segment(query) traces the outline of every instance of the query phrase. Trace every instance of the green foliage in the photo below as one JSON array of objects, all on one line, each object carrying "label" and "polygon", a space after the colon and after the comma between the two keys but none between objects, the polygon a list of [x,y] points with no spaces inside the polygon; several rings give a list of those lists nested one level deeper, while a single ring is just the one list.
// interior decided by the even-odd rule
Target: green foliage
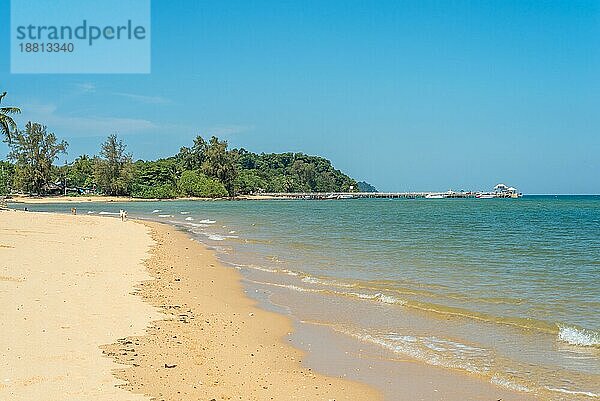
[{"label": "green foliage", "polygon": [[262,177],[254,170],[246,170],[240,169],[236,178],[235,183],[235,189],[237,194],[250,194],[263,191],[267,186],[267,181]]},{"label": "green foliage", "polygon": [[[42,193],[47,183],[54,179],[63,183],[65,179],[69,187],[96,189],[107,195],[126,195],[138,198],[167,199],[182,196],[207,197],[221,197],[266,192],[322,192],[347,191],[357,187],[356,181],[334,168],[329,161],[323,158],[300,153],[258,154],[241,149],[228,150],[228,143],[213,136],[207,143],[201,136],[195,137],[192,148],[182,147],[176,156],[154,161],[139,160],[133,164],[131,155],[127,153],[125,144],[114,135],[110,135],[102,145],[99,156],[80,155],[72,164],[58,167],[51,166],[57,155],[66,149],[66,142],[57,143],[53,134],[46,134],[45,127],[29,122],[26,133],[14,133],[11,157],[17,162],[15,167],[0,173],[0,194],[7,192],[11,182],[30,192]],[[42,154],[38,164],[24,160],[31,154]],[[31,149],[40,147],[40,152]]]},{"label": "green foliage", "polygon": [[8,156],[9,160],[15,161],[15,175],[14,182],[19,189],[32,194],[44,194],[51,180],[51,176],[53,168],[52,164],[57,158],[59,154],[65,153],[68,145],[65,141],[58,142],[56,136],[52,133],[48,133],[46,127],[37,123],[27,122],[25,131],[18,131],[13,134],[10,145],[11,150]]},{"label": "green foliage", "polygon": [[139,160],[135,162],[133,167],[134,173],[134,183],[152,186],[166,184],[166,183],[176,185],[178,179],[181,173],[181,167],[175,158],[169,158],[167,159],[161,159],[154,161],[145,161]]},{"label": "green foliage", "polygon": [[[357,186],[356,181],[333,167],[330,161],[321,157],[305,155],[301,153],[259,154],[248,152],[244,148],[237,151],[237,162],[241,178],[237,180],[240,193],[248,193],[261,191],[270,192],[326,192],[349,191]],[[246,177],[255,177],[250,180]]]},{"label": "green foliage", "polygon": [[14,167],[11,163],[4,161],[0,161],[0,196],[7,195],[11,192],[12,186],[12,182],[14,174]]},{"label": "green foliage", "polygon": [[[18,114],[22,111],[18,107],[0,107],[0,131],[5,137],[6,142],[10,145],[12,141],[12,136],[17,132],[17,126],[11,115]],[[4,92],[0,96],[0,104],[7,93]]]},{"label": "green foliage", "polygon": [[151,199],[166,199],[175,198],[179,195],[176,186],[180,173],[180,166],[176,158],[172,157],[165,159],[160,159],[156,161],[146,161],[138,160],[133,165],[133,181],[131,193],[131,197]]},{"label": "green foliage", "polygon": [[96,184],[95,181],[94,167],[98,160],[87,155],[78,156],[71,165],[67,166],[66,171],[67,185],[70,187],[74,187],[90,189],[94,188]]},{"label": "green foliage", "polygon": [[[99,156],[80,155],[72,164],[58,167],[52,165],[60,153],[66,153],[66,141],[58,142],[54,134],[46,132],[46,127],[36,123],[27,123],[25,131],[19,131],[12,115],[22,112],[18,107],[0,107],[0,132],[11,149],[8,158],[16,163],[0,162],[0,195],[8,193],[12,188],[32,193],[43,194],[52,180],[64,182],[70,187],[93,189],[107,195],[127,195],[144,198],[174,198],[178,196],[220,197],[263,192],[322,192],[347,191],[357,187],[356,181],[334,168],[329,161],[323,158],[300,153],[258,154],[241,149],[228,150],[228,143],[213,136],[208,142],[199,135],[195,138],[192,147],[182,147],[176,156],[164,159],[132,162],[132,156],[126,152],[126,145],[113,134],[101,145]],[[6,95],[4,91],[0,96],[0,104]]]},{"label": "green foliage", "polygon": [[363,181],[361,181],[357,183],[357,185],[359,192],[378,192],[378,190],[372,185],[367,182]]},{"label": "green foliage", "polygon": [[208,144],[201,136],[197,136],[194,140],[192,148],[182,147],[179,153],[176,157],[181,167],[185,170],[199,170],[202,166],[206,158],[208,148]]},{"label": "green foliage", "polygon": [[178,193],[177,188],[173,185],[168,183],[164,184],[151,186],[137,183],[132,184],[131,194],[130,195],[135,198],[150,199],[172,199],[177,197]]},{"label": "green foliage", "polygon": [[133,178],[132,156],[126,152],[126,147],[121,139],[119,141],[116,135],[112,133],[101,146],[100,157],[96,160],[95,167],[95,179],[101,191],[107,195],[129,195]]},{"label": "green foliage", "polygon": [[203,174],[188,170],[183,172],[179,180],[178,185],[179,192],[184,196],[205,197],[211,198],[220,197],[224,197],[228,195],[228,192],[223,184],[217,180],[210,178]]},{"label": "green foliage", "polygon": [[208,176],[219,180],[225,187],[230,196],[235,196],[235,182],[237,173],[235,159],[236,153],[227,150],[228,145],[226,141],[219,141],[218,137],[212,136],[205,150],[204,160],[202,163],[202,172]]}]

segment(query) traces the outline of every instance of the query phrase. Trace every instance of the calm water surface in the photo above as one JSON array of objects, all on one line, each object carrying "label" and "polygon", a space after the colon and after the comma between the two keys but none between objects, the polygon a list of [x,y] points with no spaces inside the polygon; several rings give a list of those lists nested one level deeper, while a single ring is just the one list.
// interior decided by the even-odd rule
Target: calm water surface
[{"label": "calm water surface", "polygon": [[[79,213],[110,215],[125,207],[130,215],[172,223],[219,251],[221,258],[242,271],[247,288],[303,321],[328,326],[335,331],[383,348],[393,355],[409,356],[430,364],[464,370],[504,387],[538,394],[544,399],[557,400],[600,399],[600,196],[529,197],[518,199],[490,199],[291,201],[201,202],[193,201],[86,204],[77,205]],[[30,210],[64,211],[65,205],[31,205]]]}]

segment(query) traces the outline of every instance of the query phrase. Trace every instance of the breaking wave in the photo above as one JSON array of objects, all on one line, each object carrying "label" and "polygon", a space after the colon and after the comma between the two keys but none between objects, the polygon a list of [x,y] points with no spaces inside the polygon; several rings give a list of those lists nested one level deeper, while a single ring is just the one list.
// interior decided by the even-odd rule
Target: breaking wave
[{"label": "breaking wave", "polygon": [[559,332],[558,337],[560,341],[573,345],[591,347],[600,347],[600,333],[591,330],[569,326],[559,326]]},{"label": "breaking wave", "polygon": [[497,374],[495,374],[490,380],[491,383],[508,389],[523,392],[533,392],[530,388],[520,384],[516,383],[509,379],[502,377]]},{"label": "breaking wave", "polygon": [[356,284],[349,284],[345,283],[335,280],[324,279],[318,278],[311,276],[305,276],[302,280],[303,282],[313,284],[317,284],[321,285],[328,286],[342,287],[351,288],[356,286]]},{"label": "breaking wave", "polygon": [[545,389],[550,391],[555,392],[577,396],[582,396],[594,398],[600,398],[600,394],[592,393],[594,392],[580,391],[575,391],[562,388],[559,388],[545,387]]}]

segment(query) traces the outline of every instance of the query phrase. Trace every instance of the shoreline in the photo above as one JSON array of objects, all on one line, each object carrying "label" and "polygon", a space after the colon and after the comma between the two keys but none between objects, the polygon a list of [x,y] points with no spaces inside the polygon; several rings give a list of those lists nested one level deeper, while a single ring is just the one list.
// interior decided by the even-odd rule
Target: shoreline
[{"label": "shoreline", "polygon": [[155,244],[146,265],[153,279],[139,284],[137,293],[146,302],[160,309],[168,317],[152,323],[144,336],[126,337],[113,344],[103,347],[105,353],[118,363],[130,366],[114,373],[126,383],[122,387],[136,393],[176,400],[220,399],[238,399],[377,400],[382,398],[376,390],[360,383],[322,375],[303,365],[305,353],[284,342],[284,337],[292,331],[291,321],[285,316],[261,309],[244,292],[238,272],[223,265],[207,247],[167,224],[145,221],[137,221],[150,228]]},{"label": "shoreline", "polygon": [[[254,292],[255,287],[244,283],[243,275],[226,262],[220,260],[217,253],[206,245],[198,241],[189,233],[165,222],[149,220],[138,220],[144,224],[168,234],[180,237],[185,244],[190,241],[196,246],[198,252],[205,252],[214,265],[208,264],[213,269],[224,269],[223,274],[232,275],[245,300],[256,313],[265,313],[272,319],[283,320],[286,328],[280,332],[280,341],[286,339],[300,355],[296,360],[308,362],[308,372],[319,372],[335,380],[348,380],[354,385],[359,383],[377,395],[366,396],[364,390],[349,397],[338,396],[326,399],[373,400],[380,399],[399,401],[412,401],[416,399],[431,400],[442,399],[452,401],[461,401],[465,399],[484,401],[500,399],[508,401],[535,401],[537,396],[492,383],[480,377],[455,370],[429,364],[407,357],[389,356],[388,350],[330,330],[323,325],[300,321],[294,316],[267,303],[250,295]],[[163,278],[170,274],[172,278],[177,277],[166,269],[153,271]],[[110,350],[118,358],[120,348],[116,346]],[[132,379],[129,375],[118,376],[125,380]],[[273,399],[286,399],[284,394]],[[148,299],[155,305],[157,300],[152,298]],[[254,399],[250,395],[242,399]],[[136,338],[127,341],[140,341]],[[321,399],[313,396],[309,399]],[[192,280],[197,285],[200,281]],[[172,309],[170,313],[177,315]],[[296,397],[302,399],[305,395]]]},{"label": "shoreline", "polygon": [[184,197],[164,199],[156,199],[136,198],[120,196],[89,195],[77,196],[44,196],[40,197],[18,196],[9,196],[4,199],[5,203],[20,204],[61,204],[84,203],[120,203],[149,202],[165,202],[188,201],[233,201],[256,200],[280,200],[293,199],[284,197],[257,195],[239,195],[232,198],[213,198],[191,197]]},{"label": "shoreline", "polygon": [[[382,394],[366,385],[317,373],[302,364],[305,354],[283,340],[293,329],[288,317],[261,309],[244,293],[239,273],[222,265],[211,250],[169,225],[144,221],[122,221],[91,216],[74,216],[50,213],[26,213],[12,210],[0,213],[3,228],[0,232],[0,252],[13,254],[5,259],[8,266],[3,266],[1,284],[8,289],[0,297],[8,310],[2,325],[2,339],[3,359],[10,377],[2,377],[0,396],[6,393],[16,400],[48,398],[72,399],[143,400],[148,398],[180,400],[266,399],[379,400]],[[24,304],[26,309],[36,304],[43,311],[27,315],[27,323],[15,324]],[[31,269],[25,277],[16,276],[28,263],[20,259],[23,252],[27,253],[32,265],[42,270]],[[29,324],[37,328],[54,324],[59,327],[31,335]],[[78,281],[64,280],[65,271],[76,277],[84,277],[85,287]],[[37,291],[23,291],[20,282],[37,284]],[[85,350],[74,356],[79,349],[72,336],[85,343]],[[75,320],[70,323],[55,321],[46,314],[59,316],[58,320]],[[66,314],[64,303],[78,310]],[[111,285],[118,285],[120,297],[116,297]],[[103,312],[111,315],[98,319],[90,318]],[[36,351],[41,343],[45,347],[42,356]],[[18,347],[25,337],[28,347]],[[16,303],[16,311],[9,310]]]},{"label": "shoreline", "polygon": [[[163,199],[136,198],[120,196],[89,195],[75,196],[64,196],[55,196],[31,197],[27,196],[8,196],[3,199],[0,196],[0,201],[8,204],[19,205],[56,204],[91,203],[134,203],[157,202],[199,201],[209,202],[224,201],[258,201],[279,200],[283,201],[298,200],[306,200],[295,197],[285,196],[261,195],[238,195],[234,197],[218,198],[186,197]],[[595,197],[600,195],[591,194],[587,195],[579,194],[572,195],[536,194],[525,194],[524,197],[542,197],[553,196],[557,197],[570,196],[574,196]]]},{"label": "shoreline", "polygon": [[[126,223],[146,226],[146,235],[152,235],[153,246],[143,265],[152,278],[136,286],[135,293],[167,315],[167,319],[154,321],[145,335],[125,336],[101,348],[121,367],[116,373],[122,387],[140,394],[150,394],[156,397],[165,396],[165,388],[186,388],[182,393],[171,393],[172,399],[193,399],[200,386],[188,388],[183,381],[190,378],[189,372],[201,369],[204,359],[196,355],[196,361],[185,357],[183,363],[161,360],[164,355],[175,357],[188,354],[190,349],[198,350],[198,339],[202,338],[201,344],[211,343],[222,333],[214,332],[206,338],[210,324],[237,325],[230,334],[233,338],[259,315],[265,320],[263,326],[279,332],[278,343],[290,348],[288,362],[295,363],[291,377],[275,382],[288,382],[303,378],[307,373],[314,376],[313,368],[329,376],[314,375],[368,389],[372,395],[367,399],[376,399],[382,395],[388,400],[441,399],[456,401],[464,399],[483,400],[501,398],[505,400],[535,400],[534,395],[514,391],[463,373],[429,365],[411,358],[391,358],[378,348],[358,340],[305,324],[294,315],[281,311],[275,311],[253,295],[253,286],[243,283],[243,275],[218,258],[217,253],[194,239],[191,234],[165,222],[140,219]],[[249,320],[243,316],[220,316],[212,323],[214,313],[199,326],[192,329],[210,302],[217,314],[235,307],[244,306]],[[220,297],[223,287],[233,294],[235,286],[237,293],[229,302],[213,303],[215,290]],[[279,356],[273,361],[263,363],[258,370],[263,372],[278,364]],[[218,377],[233,366],[226,360],[221,360]],[[333,399],[358,399],[365,391],[358,391],[350,398],[340,398],[337,393]],[[244,399],[261,399],[260,394],[248,393]],[[101,220],[96,216],[87,216],[98,221],[120,221],[114,218]],[[208,296],[189,295],[195,291],[208,292]],[[205,386],[207,381],[200,376],[192,376]],[[298,361],[308,361],[309,368],[302,368]],[[48,213],[63,216],[68,221],[76,216]],[[240,358],[233,353],[228,356],[238,362]],[[260,377],[265,384],[272,375]],[[290,390],[274,399],[284,399]],[[218,279],[207,283],[214,273]],[[239,386],[226,388],[234,393]],[[25,213],[15,212],[24,215],[36,215],[36,212]],[[214,353],[209,360],[222,356]],[[190,304],[196,306],[179,312]],[[267,385],[265,390],[274,390],[273,386]],[[169,351],[161,348],[160,344],[165,344]],[[252,355],[249,366],[256,361]],[[355,355],[359,348],[363,356]],[[320,399],[314,394],[311,399]]]},{"label": "shoreline", "polygon": [[135,198],[119,196],[112,196],[95,195],[91,196],[52,196],[36,197],[20,196],[10,197],[6,199],[6,203],[21,204],[60,204],[83,203],[103,203],[101,202],[112,203],[151,202],[164,202],[186,200],[196,200],[203,201],[220,200],[220,198],[215,199],[207,198],[186,198],[164,199],[153,199]]}]

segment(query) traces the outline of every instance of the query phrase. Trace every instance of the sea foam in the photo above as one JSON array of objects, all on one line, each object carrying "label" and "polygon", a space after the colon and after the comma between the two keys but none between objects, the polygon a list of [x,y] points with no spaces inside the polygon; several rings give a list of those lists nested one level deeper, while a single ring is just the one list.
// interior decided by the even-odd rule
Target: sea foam
[{"label": "sea foam", "polygon": [[334,280],[326,279],[322,279],[311,276],[305,276],[302,280],[303,282],[313,284],[317,284],[327,286],[329,286],[351,288],[357,286],[354,284],[349,284],[341,282]]},{"label": "sea foam", "polygon": [[568,343],[572,345],[585,346],[596,347],[600,346],[600,333],[585,329],[577,328],[569,326],[559,326],[559,332],[558,337],[560,341]]},{"label": "sea foam", "polygon": [[580,395],[593,398],[600,398],[600,394],[597,394],[592,392],[582,391],[570,390],[562,388],[559,388],[545,387],[545,389],[550,391],[557,392],[565,394],[574,395]]},{"label": "sea foam", "polygon": [[204,224],[194,223],[189,222],[186,224],[193,227],[197,227],[204,228],[209,227],[208,225]]},{"label": "sea foam", "polygon": [[531,389],[523,385],[516,383],[513,381],[503,377],[495,373],[490,380],[491,383],[508,389],[523,392],[532,392]]},{"label": "sea foam", "polygon": [[346,295],[356,297],[362,299],[372,300],[377,301],[388,304],[405,305],[406,301],[381,293],[371,294],[356,292],[335,292],[341,295]]}]

